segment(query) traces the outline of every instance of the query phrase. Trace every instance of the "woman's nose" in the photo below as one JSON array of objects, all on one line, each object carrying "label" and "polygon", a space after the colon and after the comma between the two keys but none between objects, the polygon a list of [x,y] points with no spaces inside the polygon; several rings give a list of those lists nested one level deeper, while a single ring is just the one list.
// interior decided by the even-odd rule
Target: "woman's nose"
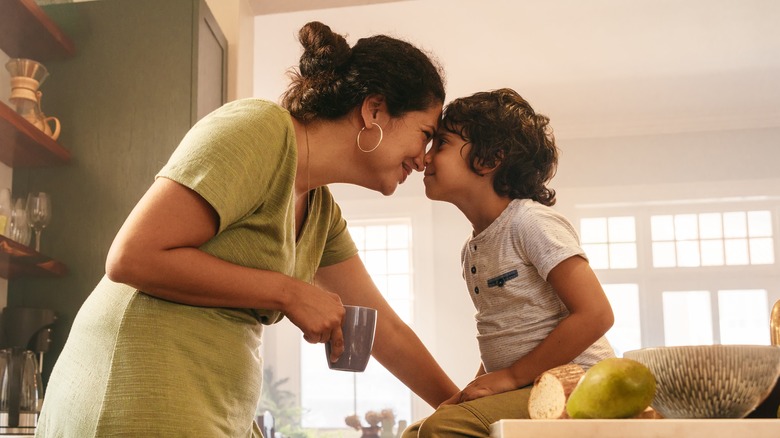
[{"label": "woman's nose", "polygon": [[420,154],[415,157],[413,161],[415,171],[423,171],[425,167],[425,160],[427,155],[426,154],[424,149],[423,149]]}]

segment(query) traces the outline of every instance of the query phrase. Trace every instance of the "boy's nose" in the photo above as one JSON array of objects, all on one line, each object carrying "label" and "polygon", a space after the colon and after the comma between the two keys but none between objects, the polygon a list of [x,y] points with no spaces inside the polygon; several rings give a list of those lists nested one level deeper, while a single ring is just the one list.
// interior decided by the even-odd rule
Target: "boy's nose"
[{"label": "boy's nose", "polygon": [[423,161],[423,165],[424,167],[428,165],[429,165],[432,160],[432,149],[424,154]]}]

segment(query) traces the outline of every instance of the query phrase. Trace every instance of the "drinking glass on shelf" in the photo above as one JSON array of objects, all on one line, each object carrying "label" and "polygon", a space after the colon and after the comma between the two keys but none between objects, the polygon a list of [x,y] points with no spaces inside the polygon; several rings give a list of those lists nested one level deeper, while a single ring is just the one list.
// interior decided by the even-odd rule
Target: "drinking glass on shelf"
[{"label": "drinking glass on shelf", "polygon": [[28,245],[31,237],[31,229],[28,223],[25,206],[21,198],[17,198],[13,204],[10,219],[7,230],[8,237],[15,241],[24,245]]},{"label": "drinking glass on shelf", "polygon": [[35,233],[35,250],[40,252],[40,236],[43,229],[49,224],[51,217],[51,204],[49,195],[44,192],[33,192],[28,195],[27,204],[27,221]]}]

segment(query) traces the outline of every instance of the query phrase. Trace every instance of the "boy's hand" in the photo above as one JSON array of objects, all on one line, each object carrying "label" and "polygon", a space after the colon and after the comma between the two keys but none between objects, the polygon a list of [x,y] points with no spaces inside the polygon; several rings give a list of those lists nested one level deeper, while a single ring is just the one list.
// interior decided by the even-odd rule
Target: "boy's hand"
[{"label": "boy's hand", "polygon": [[508,369],[501,370],[481,375],[476,378],[460,391],[441,404],[456,404],[476,399],[517,389],[514,379]]}]

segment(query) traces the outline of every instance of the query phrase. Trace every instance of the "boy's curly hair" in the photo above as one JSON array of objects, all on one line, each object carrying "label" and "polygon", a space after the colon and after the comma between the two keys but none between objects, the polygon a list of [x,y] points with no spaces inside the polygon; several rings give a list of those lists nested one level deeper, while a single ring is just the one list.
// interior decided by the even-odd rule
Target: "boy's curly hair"
[{"label": "boy's curly hair", "polygon": [[495,168],[494,190],[500,195],[516,199],[532,199],[549,207],[555,204],[555,191],[545,185],[556,173],[558,152],[548,117],[536,113],[527,101],[512,89],[504,88],[497,90],[477,93],[470,96],[457,99],[448,104],[443,112],[442,127],[461,136],[471,147],[467,159],[472,170],[479,173],[477,166]]}]

